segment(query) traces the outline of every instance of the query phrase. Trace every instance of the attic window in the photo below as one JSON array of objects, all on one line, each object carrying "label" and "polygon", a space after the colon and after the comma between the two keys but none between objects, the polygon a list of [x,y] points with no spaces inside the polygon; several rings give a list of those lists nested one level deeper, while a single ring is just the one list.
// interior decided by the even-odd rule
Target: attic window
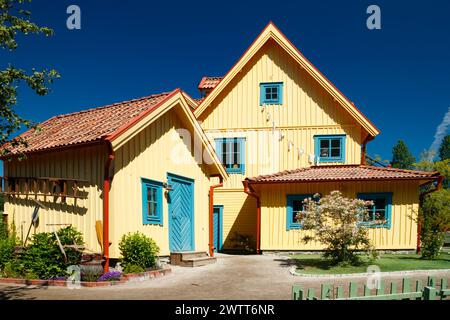
[{"label": "attic window", "polygon": [[260,83],[260,105],[269,104],[282,104],[282,91],[283,83],[281,82],[273,82],[269,83]]}]

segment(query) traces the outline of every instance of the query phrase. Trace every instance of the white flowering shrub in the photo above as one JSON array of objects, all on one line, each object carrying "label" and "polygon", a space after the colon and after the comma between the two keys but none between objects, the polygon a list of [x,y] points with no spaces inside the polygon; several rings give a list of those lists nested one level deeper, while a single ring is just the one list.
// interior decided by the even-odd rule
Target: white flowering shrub
[{"label": "white flowering shrub", "polygon": [[367,214],[367,207],[373,204],[372,202],[358,199],[352,199],[343,197],[340,191],[334,191],[318,200],[319,195],[315,195],[314,198],[305,199],[304,204],[304,210],[297,215],[297,221],[299,221],[303,230],[311,230],[311,234],[305,235],[302,240],[307,243],[311,241],[319,241],[325,245],[324,257],[331,260],[337,264],[356,264],[360,261],[356,252],[362,252],[375,257],[375,253],[374,248],[368,236],[368,229],[360,222],[364,221]]}]

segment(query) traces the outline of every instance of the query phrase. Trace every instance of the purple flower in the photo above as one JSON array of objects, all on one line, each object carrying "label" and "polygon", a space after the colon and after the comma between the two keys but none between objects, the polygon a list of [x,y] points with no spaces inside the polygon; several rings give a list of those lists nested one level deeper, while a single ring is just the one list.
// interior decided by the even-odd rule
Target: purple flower
[{"label": "purple flower", "polygon": [[117,271],[112,271],[105,273],[96,280],[100,282],[103,281],[111,281],[120,280],[122,273],[123,272]]}]

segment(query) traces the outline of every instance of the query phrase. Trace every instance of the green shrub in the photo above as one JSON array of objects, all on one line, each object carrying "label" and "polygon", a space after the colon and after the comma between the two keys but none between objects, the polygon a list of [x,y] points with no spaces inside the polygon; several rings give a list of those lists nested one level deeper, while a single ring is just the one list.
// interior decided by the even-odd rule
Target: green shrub
[{"label": "green shrub", "polygon": [[131,265],[126,265],[124,269],[124,273],[126,274],[135,273],[140,273],[145,271],[145,269],[143,267],[135,265],[133,265],[129,264]]},{"label": "green shrub", "polygon": [[[59,239],[62,245],[73,245],[82,246],[84,243],[82,233],[78,231],[72,226],[69,226],[58,230],[57,234]],[[66,265],[77,265],[81,262],[82,254],[81,250],[77,250],[74,248],[65,248],[67,259]]]},{"label": "green shrub", "polygon": [[156,266],[157,256],[159,252],[159,248],[156,244],[154,240],[139,232],[130,233],[123,235],[119,244],[119,248],[122,256],[122,265],[126,271],[127,267],[131,268],[131,266],[137,266],[143,269],[148,269]]},{"label": "green shrub", "polygon": [[96,282],[103,273],[102,271],[94,270],[83,270],[81,273],[81,281],[92,282]]},{"label": "green shrub", "polygon": [[0,242],[0,270],[3,268],[6,263],[10,262],[13,258],[16,245],[16,240],[13,238],[8,238],[6,239],[1,239]]},{"label": "green shrub", "polygon": [[[78,265],[81,261],[81,253],[74,248],[65,248],[67,258],[67,262],[59,247],[54,233],[37,233],[32,238],[31,244],[26,247],[20,256],[20,260],[23,264],[26,271],[36,275],[41,279],[46,279],[58,277],[66,275],[67,267],[71,265]],[[62,245],[82,245],[83,241],[81,233],[74,228],[72,226],[60,229],[57,233]]]},{"label": "green shrub", "polygon": [[22,278],[24,273],[24,268],[23,266],[18,259],[13,259],[5,263],[1,271],[1,276],[7,278]]},{"label": "green shrub", "polygon": [[47,279],[60,276],[65,274],[64,259],[56,242],[54,234],[50,233],[38,233],[33,236],[32,242],[25,250],[21,257],[23,263],[26,270],[34,273],[38,275],[40,279]]},{"label": "green shrub", "polygon": [[0,222],[0,271],[6,263],[14,259],[15,248],[19,243],[15,233],[15,228],[14,223],[11,227],[11,230],[8,230],[8,226],[1,221]]}]

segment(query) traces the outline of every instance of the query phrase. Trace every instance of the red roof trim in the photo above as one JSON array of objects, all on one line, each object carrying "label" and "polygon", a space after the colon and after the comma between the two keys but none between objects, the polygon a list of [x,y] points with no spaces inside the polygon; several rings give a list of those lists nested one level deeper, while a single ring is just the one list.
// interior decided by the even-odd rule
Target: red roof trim
[{"label": "red roof trim", "polygon": [[162,100],[157,104],[150,109],[140,114],[121,127],[119,128],[108,136],[103,139],[107,141],[112,141],[118,137],[125,132],[142,119],[153,112],[176,94],[182,92],[181,89],[177,88],[171,92]]}]

